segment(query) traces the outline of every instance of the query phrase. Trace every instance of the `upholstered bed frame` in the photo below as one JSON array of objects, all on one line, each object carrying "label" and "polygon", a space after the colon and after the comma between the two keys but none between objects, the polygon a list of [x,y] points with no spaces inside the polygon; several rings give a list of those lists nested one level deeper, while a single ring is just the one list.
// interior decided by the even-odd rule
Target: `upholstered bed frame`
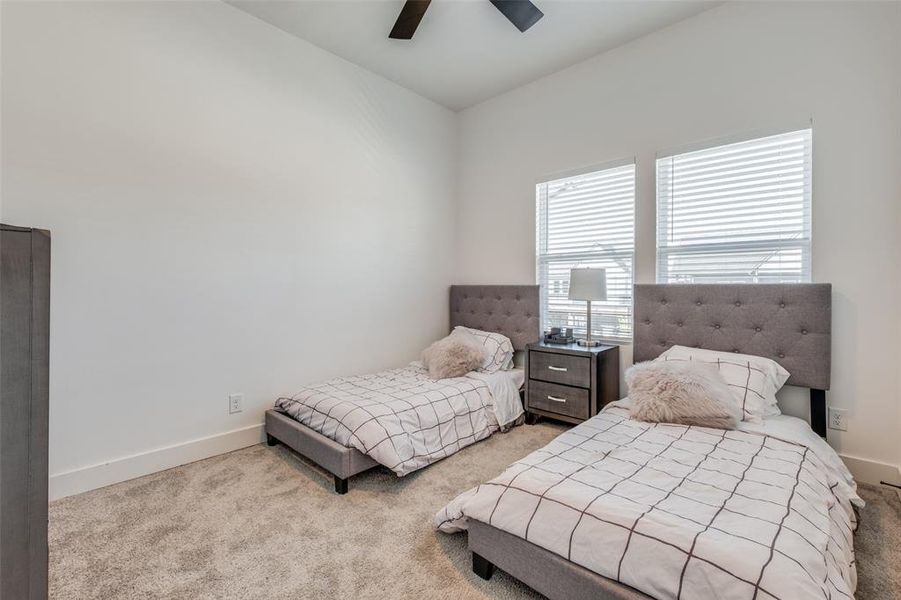
[{"label": "upholstered bed frame", "polygon": [[[460,326],[501,333],[510,338],[516,351],[524,350],[526,345],[539,340],[539,306],[538,285],[459,285],[450,287],[449,309],[450,329]],[[348,491],[348,478],[378,465],[376,461],[355,449],[344,446],[304,425],[279,411],[271,409],[265,412],[265,424],[267,443],[271,446],[281,442],[333,474],[335,491],[341,495]]]},{"label": "upholstered bed frame", "polygon": [[719,285],[635,285],[634,290],[635,316],[633,362],[653,359],[673,345],[678,345],[767,357],[781,364],[791,375],[786,384],[810,389],[810,422],[814,432],[826,438],[825,392],[830,386],[831,360],[831,284],[741,284]]},{"label": "upholstered bed frame", "polygon": [[[822,436],[826,435],[825,391],[830,385],[831,350],[831,284],[737,284],[725,285],[655,284],[634,286],[634,339],[633,356],[635,362],[653,359],[673,345],[680,345],[763,356],[773,359],[792,373],[787,384],[811,388],[811,427]],[[520,538],[478,521],[470,521],[468,533],[474,572],[484,579],[490,578],[495,565],[551,599],[582,600],[632,600],[649,598],[641,592],[604,577]]]}]

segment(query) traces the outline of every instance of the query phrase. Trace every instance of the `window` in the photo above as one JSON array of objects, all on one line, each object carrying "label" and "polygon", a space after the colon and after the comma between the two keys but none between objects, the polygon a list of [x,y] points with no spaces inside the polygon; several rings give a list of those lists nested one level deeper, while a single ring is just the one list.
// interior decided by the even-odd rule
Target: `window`
[{"label": "window", "polygon": [[657,160],[657,281],[663,283],[769,283],[810,281],[811,211],[811,129],[792,132],[662,157]]},{"label": "window", "polygon": [[601,339],[626,340],[632,337],[632,295],[634,239],[635,169],[634,161],[599,170],[544,182],[536,185],[537,207],[537,280],[540,286],[542,328],[559,327],[572,327],[577,335],[584,336],[586,332],[586,302],[568,300],[570,269],[574,267],[599,267],[607,269],[607,302],[592,302],[592,336]]}]

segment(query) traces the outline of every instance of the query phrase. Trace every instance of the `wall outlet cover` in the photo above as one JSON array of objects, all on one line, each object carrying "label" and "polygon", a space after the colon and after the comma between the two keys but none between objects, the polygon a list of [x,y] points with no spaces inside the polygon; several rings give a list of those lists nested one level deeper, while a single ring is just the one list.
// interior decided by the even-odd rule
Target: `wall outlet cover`
[{"label": "wall outlet cover", "polygon": [[830,407],[829,410],[829,428],[842,431],[847,431],[847,413],[846,409]]},{"label": "wall outlet cover", "polygon": [[243,401],[244,399],[243,394],[237,393],[233,394],[229,394],[228,398],[229,402],[229,414],[239,413],[243,411]]}]

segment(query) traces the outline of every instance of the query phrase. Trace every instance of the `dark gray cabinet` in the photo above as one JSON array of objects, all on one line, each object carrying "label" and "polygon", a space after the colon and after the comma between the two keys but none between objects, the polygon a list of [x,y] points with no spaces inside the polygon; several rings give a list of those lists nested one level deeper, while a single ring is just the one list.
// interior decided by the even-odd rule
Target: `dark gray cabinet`
[{"label": "dark gray cabinet", "polygon": [[538,342],[527,345],[526,362],[526,400],[527,422],[533,423],[540,417],[547,417],[571,423],[579,423],[597,414],[607,403],[619,399],[619,347],[606,345],[591,347],[581,347],[575,344],[560,345]]},{"label": "dark gray cabinet", "polygon": [[0,225],[0,366],[0,599],[34,600],[47,598],[48,434],[49,359],[50,241],[49,231]]}]

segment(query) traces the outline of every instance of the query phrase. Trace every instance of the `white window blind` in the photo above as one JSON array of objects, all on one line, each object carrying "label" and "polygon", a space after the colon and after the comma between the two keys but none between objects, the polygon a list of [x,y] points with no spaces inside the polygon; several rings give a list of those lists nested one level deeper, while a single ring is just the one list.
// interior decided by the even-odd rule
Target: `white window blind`
[{"label": "white window blind", "polygon": [[606,269],[608,301],[592,303],[592,336],[601,339],[626,340],[632,337],[632,297],[634,237],[635,165],[631,163],[541,183],[536,186],[537,206],[537,280],[540,286],[542,329],[572,327],[577,335],[584,336],[586,332],[586,302],[568,300],[570,269],[574,267],[600,267]]},{"label": "white window blind", "polygon": [[662,283],[755,283],[808,282],[811,278],[810,254],[811,234],[811,129],[786,133],[659,158],[657,165],[657,280]]}]

